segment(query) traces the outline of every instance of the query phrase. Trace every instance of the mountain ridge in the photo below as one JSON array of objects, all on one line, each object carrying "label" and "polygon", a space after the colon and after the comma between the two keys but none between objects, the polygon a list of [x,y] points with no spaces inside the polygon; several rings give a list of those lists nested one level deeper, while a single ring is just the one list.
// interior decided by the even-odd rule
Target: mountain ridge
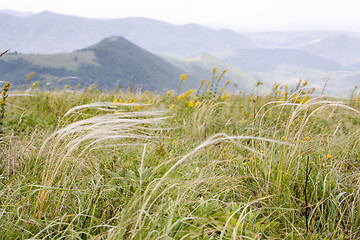
[{"label": "mountain ridge", "polygon": [[[157,54],[162,54],[173,57],[185,57],[204,52],[210,52],[225,49],[234,44],[237,46],[254,47],[253,42],[237,33],[227,30],[216,30],[196,24],[176,25],[157,20],[142,18],[106,19],[91,19],[68,15],[58,14],[46,11],[26,17],[19,17],[13,16],[5,22],[7,14],[0,14],[0,28],[3,29],[3,35],[0,41],[1,45],[7,46],[14,51],[25,53],[53,53],[74,51],[83,47],[91,45],[107,37],[114,35],[118,35],[123,36],[141,47]],[[10,31],[12,27],[17,31]]]},{"label": "mountain ridge", "polygon": [[[160,57],[139,47],[133,43],[121,36],[111,36],[93,45],[70,53],[50,54],[17,54],[13,53],[5,55],[0,59],[0,80],[6,81],[10,81],[13,86],[19,88],[23,84],[24,80],[29,73],[36,72],[32,82],[40,80],[42,88],[52,89],[56,86],[61,87],[69,84],[75,87],[79,82],[83,86],[90,85],[95,82],[101,89],[113,90],[115,89],[131,87],[133,89],[139,88],[153,91],[157,90],[164,91],[167,89],[176,89],[180,83],[179,80],[181,74],[187,73],[187,79],[183,88],[196,88],[204,78],[211,79],[211,70],[215,67],[222,71],[226,69],[227,73],[222,80],[221,84],[230,79],[232,83],[229,89],[248,91],[255,85],[256,80],[251,74],[230,65],[208,54],[203,54],[190,58],[178,60],[167,57]],[[67,79],[59,84],[58,79]]]},{"label": "mountain ridge", "polygon": [[50,55],[30,54],[16,54],[4,55],[0,60],[0,71],[2,72],[1,79],[7,81],[15,79],[12,84],[19,87],[30,72],[35,72],[36,78],[40,80],[43,86],[54,87],[56,80],[70,76],[75,76],[78,80],[70,79],[62,84],[77,84],[88,85],[96,82],[102,89],[115,89],[119,87],[141,87],[147,90],[157,90],[163,88],[168,88],[176,86],[179,75],[184,72],[158,56],[157,56],[141,48],[122,37],[114,36],[103,40],[96,44],[70,53],[66,53]]}]

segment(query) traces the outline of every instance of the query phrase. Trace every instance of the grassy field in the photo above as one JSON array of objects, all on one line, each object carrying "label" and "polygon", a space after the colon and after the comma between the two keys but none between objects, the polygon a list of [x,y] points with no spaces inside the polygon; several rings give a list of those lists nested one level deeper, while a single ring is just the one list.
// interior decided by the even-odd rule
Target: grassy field
[{"label": "grassy field", "polygon": [[218,86],[215,70],[213,79],[192,91],[180,88],[164,94],[123,92],[117,93],[96,91],[90,88],[80,92],[65,90],[54,92],[28,91],[16,92],[3,88],[0,109],[0,236],[4,239],[359,239],[360,233],[360,95],[354,95],[348,99],[339,99],[313,94],[314,90],[302,81],[295,90],[276,84],[268,96],[227,94],[225,86]]}]

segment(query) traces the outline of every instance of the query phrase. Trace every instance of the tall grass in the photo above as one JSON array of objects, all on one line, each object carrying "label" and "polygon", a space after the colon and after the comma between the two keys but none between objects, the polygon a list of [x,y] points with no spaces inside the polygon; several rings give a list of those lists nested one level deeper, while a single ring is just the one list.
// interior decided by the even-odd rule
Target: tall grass
[{"label": "tall grass", "polygon": [[188,91],[179,97],[170,94],[162,95],[146,93],[99,93],[91,90],[83,93],[64,91],[56,93],[35,93],[31,95],[9,95],[8,106],[18,106],[6,110],[4,120],[5,135],[1,136],[0,227],[2,238],[61,239],[286,239],[356,239],[360,237],[359,197],[360,121],[359,102],[356,95],[350,100],[311,95],[305,83],[292,91],[278,85],[269,96],[230,96],[216,84],[216,94],[211,86],[195,95]]}]

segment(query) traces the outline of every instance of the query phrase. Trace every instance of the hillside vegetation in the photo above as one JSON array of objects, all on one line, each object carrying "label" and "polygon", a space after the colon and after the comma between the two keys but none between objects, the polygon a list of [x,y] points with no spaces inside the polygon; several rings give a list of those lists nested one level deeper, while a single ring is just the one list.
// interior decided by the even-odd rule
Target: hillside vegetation
[{"label": "hillside vegetation", "polygon": [[[185,89],[186,75],[181,75],[177,89],[161,94],[146,92],[117,91],[103,92],[89,88],[81,92],[74,91],[36,92],[36,85],[27,91],[13,92],[9,84],[5,84],[2,90],[0,109],[0,172],[0,234],[5,239],[268,239],[358,239],[360,235],[360,146],[360,96],[354,93],[350,99],[333,99],[323,95],[315,96],[312,87],[305,81],[300,81],[294,90],[277,83],[269,95],[230,95],[227,90],[231,83],[219,84],[226,73],[214,70],[211,78],[205,80],[195,89]],[[256,88],[262,88],[259,81]]]},{"label": "hillside vegetation", "polygon": [[[183,73],[181,69],[178,68],[161,58],[135,45],[122,37],[113,36],[105,39],[97,44],[75,52],[49,55],[27,54],[14,54],[4,56],[0,63],[0,71],[3,73],[1,77],[3,79],[12,80],[13,85],[20,87],[27,75],[31,72],[35,73],[34,79],[40,82],[41,87],[47,89],[54,89],[55,86],[62,86],[70,84],[75,85],[79,84],[86,86],[96,83],[100,89],[107,89],[126,88],[130,85],[152,91],[167,88],[171,88],[175,86],[179,75]],[[59,84],[57,80],[69,77],[73,77]]]}]

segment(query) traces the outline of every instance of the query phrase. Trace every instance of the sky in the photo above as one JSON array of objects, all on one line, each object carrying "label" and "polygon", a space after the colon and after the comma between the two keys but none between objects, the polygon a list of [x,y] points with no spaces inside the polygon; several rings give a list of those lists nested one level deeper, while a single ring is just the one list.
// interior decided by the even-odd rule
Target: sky
[{"label": "sky", "polygon": [[261,31],[298,30],[327,30],[350,31],[360,32],[360,0],[175,0],[81,0],[2,0],[0,4],[0,9],[7,9],[19,11],[33,12],[37,13],[46,10],[58,13],[78,16],[90,18],[105,18],[110,19],[132,17],[145,17],[160,20],[179,25],[191,23],[195,23],[215,28],[228,28],[239,31]]}]

